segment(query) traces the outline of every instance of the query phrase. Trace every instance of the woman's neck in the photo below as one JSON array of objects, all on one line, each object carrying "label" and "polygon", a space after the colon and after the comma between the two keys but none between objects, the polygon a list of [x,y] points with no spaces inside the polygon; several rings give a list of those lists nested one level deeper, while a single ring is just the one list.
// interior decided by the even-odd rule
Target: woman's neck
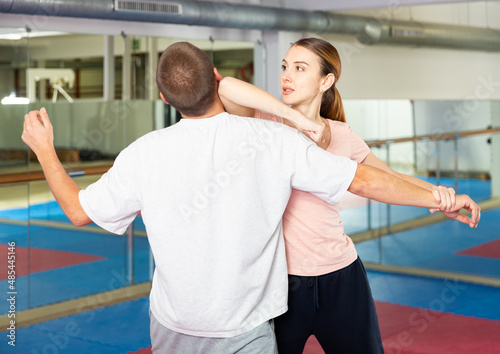
[{"label": "woman's neck", "polygon": [[292,105],[291,108],[298,111],[303,115],[310,120],[317,122],[322,122],[322,119],[320,115],[320,106],[314,107],[316,106],[310,105]]},{"label": "woman's neck", "polygon": [[321,117],[320,112],[320,105],[301,105],[293,106],[292,104],[292,108],[298,111],[303,115],[310,120],[316,121],[316,122],[325,124],[324,136],[325,140],[322,142],[318,142],[317,145],[323,149],[327,150],[326,149],[330,144],[332,138],[331,133],[330,126],[327,119]]}]

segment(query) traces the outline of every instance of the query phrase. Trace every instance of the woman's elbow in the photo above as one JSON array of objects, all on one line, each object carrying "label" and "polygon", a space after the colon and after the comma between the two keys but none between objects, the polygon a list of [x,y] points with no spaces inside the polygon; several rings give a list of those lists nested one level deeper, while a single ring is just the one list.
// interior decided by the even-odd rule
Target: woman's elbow
[{"label": "woman's elbow", "polygon": [[[218,93],[220,98],[226,98],[227,93],[230,88],[231,79],[232,78],[228,77],[218,82]],[[228,86],[229,84],[229,88]]]}]

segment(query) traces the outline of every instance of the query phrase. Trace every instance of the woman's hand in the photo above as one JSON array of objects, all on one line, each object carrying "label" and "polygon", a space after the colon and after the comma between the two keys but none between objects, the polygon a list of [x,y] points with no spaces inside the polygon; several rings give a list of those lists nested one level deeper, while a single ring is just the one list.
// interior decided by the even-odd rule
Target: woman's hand
[{"label": "woman's hand", "polygon": [[439,206],[439,208],[431,208],[429,209],[431,213],[438,211],[446,212],[450,212],[451,210],[455,210],[456,204],[456,196],[454,188],[450,188],[443,186],[432,186],[432,192],[436,202]]},{"label": "woman's hand", "polygon": [[308,119],[304,116],[298,111],[290,109],[289,116],[283,115],[284,118],[292,122],[298,130],[310,137],[314,141],[317,143],[325,142],[324,133],[325,125],[323,122],[319,122],[313,121]]},{"label": "woman's hand", "polygon": [[307,120],[309,121],[305,122],[301,122],[300,127],[296,126],[298,130],[304,133],[317,143],[320,143],[325,141],[324,134],[323,136],[325,127],[324,123],[319,123]]}]

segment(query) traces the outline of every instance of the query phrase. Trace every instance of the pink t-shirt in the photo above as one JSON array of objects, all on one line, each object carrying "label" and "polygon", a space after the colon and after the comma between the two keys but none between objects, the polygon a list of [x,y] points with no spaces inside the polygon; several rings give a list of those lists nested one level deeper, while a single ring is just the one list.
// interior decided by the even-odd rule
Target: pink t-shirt
[{"label": "pink t-shirt", "polygon": [[[344,268],[356,260],[357,254],[353,242],[344,232],[343,224],[340,219],[339,204],[331,205],[310,193],[294,189],[283,216],[283,223],[288,269],[289,274],[304,276],[315,276],[329,273]],[[331,153],[348,158],[358,163],[363,161],[370,152],[369,146],[345,123],[329,120],[332,137],[331,141],[326,150]],[[283,118],[256,110],[255,117],[283,123]]]}]

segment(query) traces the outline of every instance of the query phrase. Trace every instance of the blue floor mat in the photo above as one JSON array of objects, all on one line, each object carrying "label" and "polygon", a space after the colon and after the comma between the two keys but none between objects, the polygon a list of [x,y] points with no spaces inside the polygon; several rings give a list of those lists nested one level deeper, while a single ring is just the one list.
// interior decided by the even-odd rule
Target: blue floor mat
[{"label": "blue floor mat", "polygon": [[[16,283],[18,292],[16,306],[19,311],[24,309],[36,307],[115,289],[128,284],[128,278],[126,274],[127,259],[125,238],[117,236],[76,230],[69,230],[38,226],[29,226],[29,243],[31,247],[61,251],[74,252],[103,257],[104,259],[33,273],[28,276],[17,276]],[[134,280],[136,284],[149,280],[149,244],[147,238],[141,237],[134,237]],[[17,247],[28,247],[28,226],[0,224],[0,243],[5,244],[15,240]],[[0,306],[0,314],[4,314],[8,311],[7,302],[2,302]],[[0,289],[8,289],[8,280],[1,280]]]},{"label": "blue floor mat", "polygon": [[385,273],[386,272],[367,271],[368,276],[374,299],[380,301],[432,310],[445,312],[493,320],[500,320],[500,288],[440,279]]},{"label": "blue floor mat", "polygon": [[451,220],[386,236],[379,239],[362,242],[356,244],[357,251],[363,261],[377,263],[381,260],[383,264],[387,264],[431,269],[494,277],[500,277],[500,254],[498,259],[457,254],[457,252],[500,238],[500,230],[498,221],[500,217],[500,207],[483,212],[478,228],[471,229],[467,225]]},{"label": "blue floor mat", "polygon": [[[128,302],[53,320],[17,330],[17,339],[16,352],[27,353],[59,352],[76,354],[93,353],[125,353],[145,348],[151,345],[149,334],[148,298],[143,298],[138,300]],[[444,312],[493,320],[500,320],[500,293],[497,288],[438,279],[391,274],[380,272],[367,271],[373,295],[375,300]]]},{"label": "blue floor mat", "polygon": [[[69,353],[74,354],[103,353],[125,353],[147,347],[151,345],[149,334],[149,302],[146,298],[123,303],[45,322],[16,330],[16,346],[12,352],[19,353],[43,354],[48,353]],[[5,339],[5,331],[3,335]]]},{"label": "blue floor mat", "polygon": [[[33,204],[28,208],[19,208],[3,210],[0,210],[0,218],[21,221],[27,221],[29,218],[37,220],[71,223],[62,210],[56,201],[50,201],[50,202],[38,204]],[[133,222],[134,230],[139,230],[144,231],[145,227],[141,217],[139,215]],[[97,225],[93,223],[89,225],[99,228]]]}]

